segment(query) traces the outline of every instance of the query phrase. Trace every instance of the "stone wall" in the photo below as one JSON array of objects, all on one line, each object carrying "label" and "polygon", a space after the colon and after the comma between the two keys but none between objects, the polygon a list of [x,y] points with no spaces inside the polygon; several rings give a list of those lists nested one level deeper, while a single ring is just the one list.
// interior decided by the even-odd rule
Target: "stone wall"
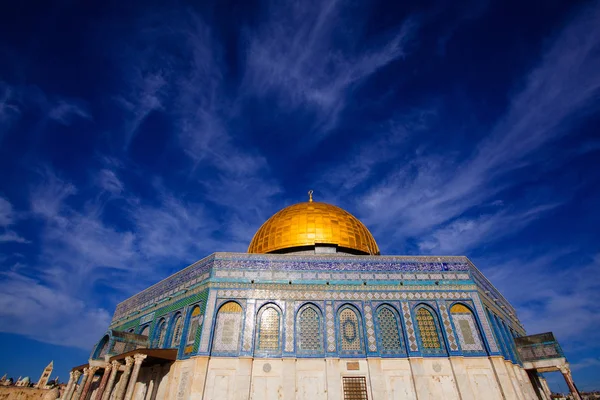
[{"label": "stone wall", "polygon": [[0,400],[47,400],[51,399],[53,400],[57,398],[59,394],[58,389],[39,389],[35,388],[13,387],[15,386],[7,387],[0,387]]},{"label": "stone wall", "polygon": [[524,369],[499,357],[439,357],[392,359],[388,358],[348,359],[333,358],[293,359],[194,357],[163,366],[142,368],[133,399],[196,400],[338,400],[344,399],[343,378],[352,377],[364,378],[369,400],[423,399],[470,400],[538,400]]}]

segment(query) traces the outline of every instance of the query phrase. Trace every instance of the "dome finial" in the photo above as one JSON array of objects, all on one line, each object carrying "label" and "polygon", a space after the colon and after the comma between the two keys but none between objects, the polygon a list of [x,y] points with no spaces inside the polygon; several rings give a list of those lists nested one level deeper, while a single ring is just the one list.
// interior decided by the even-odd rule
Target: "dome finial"
[{"label": "dome finial", "polygon": [[312,198],[313,192],[313,190],[309,190],[308,192],[309,198],[309,202],[313,202],[313,196]]}]

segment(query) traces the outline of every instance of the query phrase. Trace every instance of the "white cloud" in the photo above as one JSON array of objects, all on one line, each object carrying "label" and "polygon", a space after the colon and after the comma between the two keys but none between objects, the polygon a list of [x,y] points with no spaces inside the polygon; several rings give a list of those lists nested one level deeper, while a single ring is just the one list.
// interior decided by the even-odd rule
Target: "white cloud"
[{"label": "white cloud", "polygon": [[19,235],[16,232],[9,230],[4,231],[6,232],[0,233],[0,243],[12,242],[15,243],[30,243],[29,241]]},{"label": "white cloud", "polygon": [[463,254],[474,247],[488,244],[508,235],[514,234],[529,224],[557,207],[559,203],[532,206],[519,211],[503,209],[495,213],[483,215],[473,218],[459,218],[435,230],[431,234],[420,238],[419,249],[426,254]]},{"label": "white cloud", "polygon": [[[390,151],[377,140],[366,142],[348,161],[325,174],[336,177],[327,189],[343,199],[353,199],[353,208],[378,237],[387,238],[387,243],[382,242],[384,249],[410,238],[421,238],[436,234],[434,230],[441,229],[440,236],[451,233],[445,226],[473,208],[497,200],[498,193],[532,177],[522,175],[503,180],[508,174],[537,161],[538,151],[561,138],[582,118],[593,112],[598,106],[596,99],[600,89],[600,26],[596,22],[600,16],[600,6],[592,6],[571,20],[545,51],[538,66],[531,71],[520,89],[512,98],[505,114],[478,145],[470,156],[453,152],[452,148],[439,150],[396,146],[397,156],[391,160],[386,155]],[[368,171],[395,164],[386,174],[374,181]],[[423,138],[422,131],[408,128],[407,132],[416,137]],[[547,163],[566,162],[565,158],[546,160]],[[362,168],[352,168],[357,157]],[[522,208],[507,203],[519,214]]]},{"label": "white cloud", "polygon": [[44,342],[88,350],[110,323],[110,314],[104,309],[91,307],[77,297],[72,297],[61,289],[42,284],[38,281],[13,272],[1,272],[0,277],[0,331],[19,334]]},{"label": "white cloud", "polygon": [[14,231],[9,229],[16,221],[17,217],[17,213],[13,209],[12,204],[6,199],[0,196],[0,243],[6,243],[10,242],[15,243],[29,243],[29,241],[18,234]]},{"label": "white cloud", "polygon": [[13,222],[14,217],[12,205],[6,198],[0,197],[0,227],[5,227],[11,225]]},{"label": "white cloud", "polygon": [[365,45],[363,35],[363,19],[349,18],[348,13],[365,11],[354,9],[346,3],[335,0],[323,1],[269,2],[265,20],[256,32],[247,31],[247,39],[249,43],[244,81],[245,88],[252,97],[275,94],[286,107],[308,107],[319,116],[319,132],[324,133],[335,126],[338,115],[346,105],[350,90],[393,61],[404,57],[406,44],[417,27],[415,21],[408,20],[382,43]]}]

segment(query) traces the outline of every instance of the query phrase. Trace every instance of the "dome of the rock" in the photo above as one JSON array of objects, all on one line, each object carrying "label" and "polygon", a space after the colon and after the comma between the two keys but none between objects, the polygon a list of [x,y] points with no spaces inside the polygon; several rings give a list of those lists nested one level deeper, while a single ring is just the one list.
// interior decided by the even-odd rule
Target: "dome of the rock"
[{"label": "dome of the rock", "polygon": [[268,219],[258,230],[254,236],[248,249],[248,253],[284,253],[322,245],[336,246],[339,251],[355,254],[372,255],[379,255],[379,248],[373,236],[363,223],[351,214],[339,207],[321,202],[315,202],[311,199],[307,202],[302,202],[287,207],[281,210]]}]

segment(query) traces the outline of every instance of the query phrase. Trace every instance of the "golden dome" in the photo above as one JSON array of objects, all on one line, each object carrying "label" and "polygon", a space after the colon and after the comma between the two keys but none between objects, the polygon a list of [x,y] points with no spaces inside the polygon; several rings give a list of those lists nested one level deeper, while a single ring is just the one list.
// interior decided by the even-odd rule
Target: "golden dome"
[{"label": "golden dome", "polygon": [[313,246],[317,244],[332,244],[344,249],[352,250],[364,254],[379,255],[379,249],[371,233],[356,217],[339,207],[320,202],[312,202],[312,195],[310,201],[295,204],[282,209],[271,217],[258,229],[251,242],[248,249],[248,253],[268,253],[305,246]]}]

